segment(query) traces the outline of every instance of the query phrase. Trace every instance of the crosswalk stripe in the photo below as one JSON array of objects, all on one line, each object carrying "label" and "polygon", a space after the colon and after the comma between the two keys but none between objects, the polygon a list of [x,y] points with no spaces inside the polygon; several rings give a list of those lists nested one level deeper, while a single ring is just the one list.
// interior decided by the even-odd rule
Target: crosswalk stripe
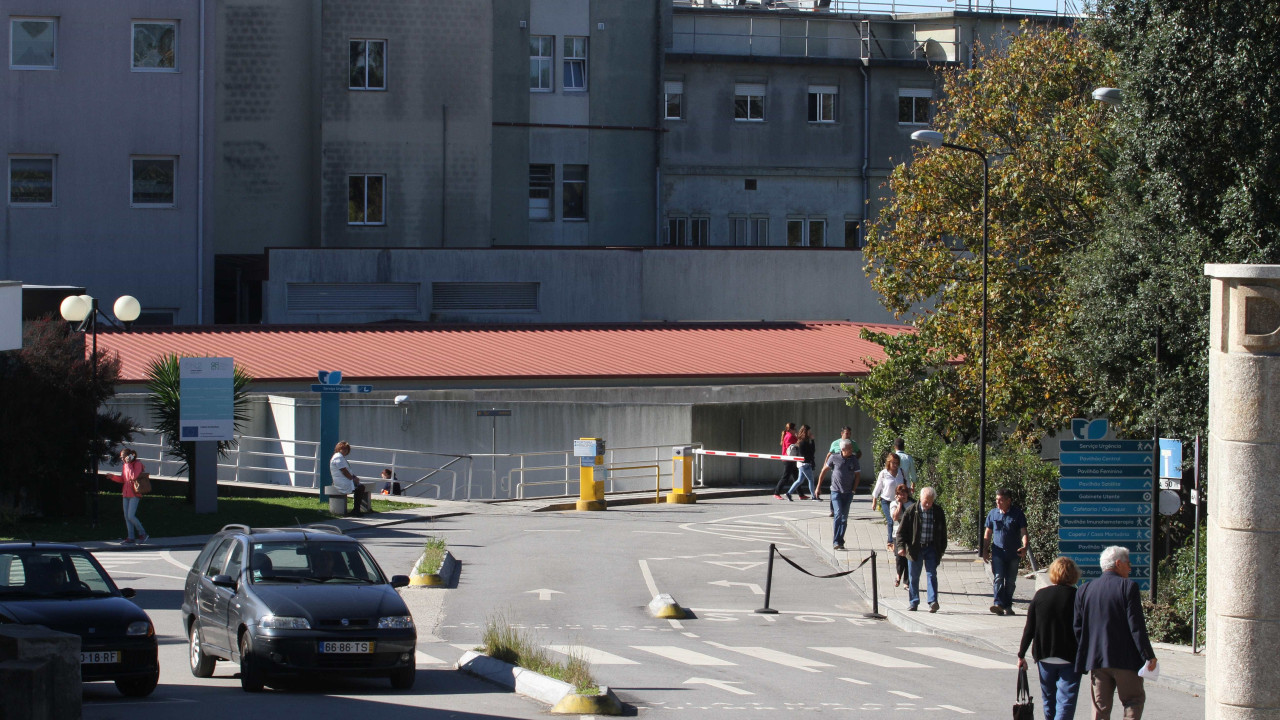
[{"label": "crosswalk stripe", "polygon": [[477,649],[478,643],[454,643],[450,645],[457,649],[465,651],[472,651]]},{"label": "crosswalk stripe", "polygon": [[415,663],[421,665],[444,665],[449,664],[448,662],[435,657],[420,651],[415,651]]},{"label": "crosswalk stripe", "polygon": [[948,661],[978,669],[1016,669],[1016,664],[1008,662],[990,659],[942,647],[903,647],[902,649],[925,656]]},{"label": "crosswalk stripe", "polygon": [[635,661],[607,652],[593,648],[579,645],[568,645],[553,644],[544,646],[553,651],[566,655],[575,655],[594,665],[633,665],[640,664]]},{"label": "crosswalk stripe", "polygon": [[735,663],[717,658],[698,652],[675,646],[630,646],[635,649],[647,652],[681,663],[698,666],[735,666]]},{"label": "crosswalk stripe", "polygon": [[938,707],[945,709],[951,710],[963,714],[975,714],[974,712],[966,709],[951,705],[939,705]]},{"label": "crosswalk stripe", "polygon": [[833,667],[831,664],[794,655],[764,647],[752,646],[735,647],[707,641],[710,646],[746,655],[758,659],[811,672],[820,672],[813,668],[824,667]]},{"label": "crosswalk stripe", "polygon": [[840,680],[849,682],[858,685],[866,686],[871,684],[868,682],[864,681],[853,678],[847,677],[839,677]]},{"label": "crosswalk stripe", "polygon": [[812,647],[808,649],[835,655],[844,658],[885,668],[903,668],[907,669],[926,668],[931,668],[932,666],[901,659],[857,648],[847,647]]},{"label": "crosswalk stripe", "polygon": [[904,698],[911,699],[923,699],[922,696],[915,695],[904,691],[896,690],[888,690],[889,693],[897,695]]}]

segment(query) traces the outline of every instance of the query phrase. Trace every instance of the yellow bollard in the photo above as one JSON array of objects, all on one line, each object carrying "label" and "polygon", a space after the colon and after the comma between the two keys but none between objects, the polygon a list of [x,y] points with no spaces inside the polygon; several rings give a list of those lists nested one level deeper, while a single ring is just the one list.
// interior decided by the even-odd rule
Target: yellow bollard
[{"label": "yellow bollard", "polygon": [[580,438],[574,442],[574,455],[580,458],[580,495],[575,508],[580,511],[593,510],[605,510],[607,506],[604,495],[605,480],[608,472],[604,464],[605,442],[602,438]]},{"label": "yellow bollard", "polygon": [[667,498],[667,503],[677,503],[686,504],[696,502],[696,497],[693,491],[693,474],[694,454],[691,446],[678,446],[673,449],[672,468],[673,466],[672,489]]}]

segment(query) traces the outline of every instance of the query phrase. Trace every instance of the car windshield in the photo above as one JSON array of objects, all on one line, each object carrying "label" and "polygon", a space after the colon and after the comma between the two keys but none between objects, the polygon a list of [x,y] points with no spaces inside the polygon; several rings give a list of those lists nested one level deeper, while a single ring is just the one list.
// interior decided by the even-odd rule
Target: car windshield
[{"label": "car windshield", "polygon": [[252,583],[314,584],[318,583],[341,584],[381,584],[386,582],[376,563],[362,546],[353,542],[336,542],[320,540],[301,540],[276,542],[254,542],[250,564],[250,574]]},{"label": "car windshield", "polygon": [[25,549],[0,551],[0,599],[57,597],[81,597],[110,596],[116,589],[107,575],[86,550],[58,550],[34,548]]}]

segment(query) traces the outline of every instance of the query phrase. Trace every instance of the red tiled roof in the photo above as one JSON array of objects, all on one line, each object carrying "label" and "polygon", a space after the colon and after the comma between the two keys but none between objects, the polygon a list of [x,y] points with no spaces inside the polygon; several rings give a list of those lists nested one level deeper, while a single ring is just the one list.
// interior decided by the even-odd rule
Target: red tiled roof
[{"label": "red tiled roof", "polygon": [[316,381],[317,370],[342,370],[346,380],[359,381],[381,378],[426,381],[478,379],[755,378],[831,377],[867,373],[868,361],[884,359],[883,348],[858,337],[863,328],[895,334],[910,330],[906,326],[840,322],[778,322],[774,323],[663,323],[659,324],[452,326],[430,325],[290,326],[278,325],[139,328],[131,332],[99,332],[99,348],[120,355],[122,383],[144,382],[147,364],[163,354],[232,357],[258,381]]}]

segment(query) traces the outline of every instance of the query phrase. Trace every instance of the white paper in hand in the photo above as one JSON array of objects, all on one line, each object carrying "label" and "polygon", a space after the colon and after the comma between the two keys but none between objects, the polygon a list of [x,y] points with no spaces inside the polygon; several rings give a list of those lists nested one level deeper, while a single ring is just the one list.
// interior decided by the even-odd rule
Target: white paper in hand
[{"label": "white paper in hand", "polygon": [[1145,662],[1138,672],[1139,677],[1140,677],[1153,681],[1157,681],[1160,673],[1160,667],[1158,662],[1153,670],[1148,670]]}]

